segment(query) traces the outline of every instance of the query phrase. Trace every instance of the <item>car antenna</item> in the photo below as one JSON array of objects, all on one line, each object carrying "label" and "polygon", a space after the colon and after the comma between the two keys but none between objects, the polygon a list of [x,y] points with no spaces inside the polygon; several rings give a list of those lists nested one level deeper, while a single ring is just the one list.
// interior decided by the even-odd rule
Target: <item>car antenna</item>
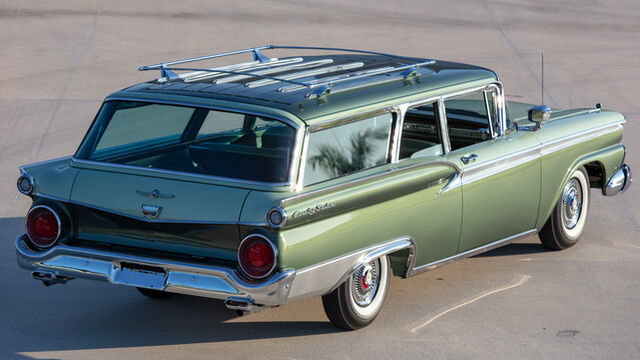
[{"label": "car antenna", "polygon": [[542,49],[541,54],[541,97],[541,105],[544,105],[544,52]]}]

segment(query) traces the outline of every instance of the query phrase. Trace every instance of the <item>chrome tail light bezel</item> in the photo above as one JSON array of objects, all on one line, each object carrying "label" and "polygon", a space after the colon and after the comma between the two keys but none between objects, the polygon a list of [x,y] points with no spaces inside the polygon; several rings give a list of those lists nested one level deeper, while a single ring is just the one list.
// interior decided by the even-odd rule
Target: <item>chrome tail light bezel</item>
[{"label": "chrome tail light bezel", "polygon": [[[34,247],[38,249],[43,250],[48,249],[54,246],[60,240],[62,232],[62,223],[59,215],[54,209],[49,206],[45,205],[36,205],[29,210],[25,219],[25,227],[28,239],[30,244]],[[51,213],[54,217],[56,221],[57,225],[57,231],[55,236],[52,241],[48,244],[44,245],[40,244],[32,238],[36,235],[32,233],[35,231],[29,225],[31,219],[30,218],[34,212],[38,211],[42,211],[43,209]]]},{"label": "chrome tail light bezel", "polygon": [[[277,249],[273,243],[268,237],[261,234],[256,233],[252,233],[244,237],[238,246],[237,255],[238,264],[243,274],[248,278],[252,280],[261,280],[266,278],[273,274],[276,268],[278,260],[278,254]],[[272,252],[273,256],[273,261],[268,271],[263,274],[259,275],[253,274],[251,270],[246,268],[246,263],[242,257],[242,253],[244,248],[247,244],[252,238],[259,238],[268,245]]]}]

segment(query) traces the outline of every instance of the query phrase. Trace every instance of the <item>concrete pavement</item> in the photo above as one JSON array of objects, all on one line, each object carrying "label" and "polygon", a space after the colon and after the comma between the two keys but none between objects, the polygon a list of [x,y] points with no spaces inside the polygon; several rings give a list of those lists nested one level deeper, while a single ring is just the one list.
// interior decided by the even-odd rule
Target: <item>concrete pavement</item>
[{"label": "concrete pavement", "polygon": [[373,325],[360,331],[345,333],[332,327],[325,316],[318,298],[239,318],[216,300],[177,296],[164,301],[147,300],[132,289],[81,280],[46,288],[17,267],[13,246],[15,236],[23,230],[23,217],[30,205],[29,199],[18,194],[15,185],[19,165],[71,154],[79,144],[101,102],[109,92],[148,79],[154,74],[136,71],[140,65],[271,43],[358,48],[464,62],[490,67],[500,75],[509,99],[540,102],[540,50],[545,50],[545,102],[561,108],[593,106],[597,101],[628,116],[624,140],[631,169],[640,169],[640,127],[636,119],[640,118],[640,8],[636,0],[590,1],[461,0],[453,2],[334,0],[318,2],[277,0],[256,2],[198,1],[0,1],[0,251],[0,359],[155,359],[159,358],[300,359],[390,358],[575,359],[640,359],[640,187],[636,185],[621,197],[604,199],[594,190],[590,218],[580,244],[564,252],[544,251],[536,237],[409,279],[392,279],[384,310]]}]

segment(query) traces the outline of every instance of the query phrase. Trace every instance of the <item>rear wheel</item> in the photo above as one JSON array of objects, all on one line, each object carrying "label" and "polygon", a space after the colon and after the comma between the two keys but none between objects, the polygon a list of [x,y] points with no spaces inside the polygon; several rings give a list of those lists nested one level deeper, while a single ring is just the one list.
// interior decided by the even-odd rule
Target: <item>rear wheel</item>
[{"label": "rear wheel", "polygon": [[355,330],[370,324],[379,314],[388,291],[390,269],[388,257],[386,255],[361,266],[339,287],[329,294],[322,297],[323,307],[328,318],[335,326],[347,330]]},{"label": "rear wheel", "polygon": [[540,240],[545,247],[554,250],[561,250],[575,245],[578,241],[584,229],[588,215],[590,203],[590,190],[589,186],[588,175],[584,167],[582,167],[575,171],[566,183],[560,198],[553,212],[547,222],[539,233]]},{"label": "rear wheel", "polygon": [[174,295],[174,293],[173,293],[157,290],[145,288],[137,287],[136,289],[142,294],[150,298],[155,299],[162,299],[170,297]]}]

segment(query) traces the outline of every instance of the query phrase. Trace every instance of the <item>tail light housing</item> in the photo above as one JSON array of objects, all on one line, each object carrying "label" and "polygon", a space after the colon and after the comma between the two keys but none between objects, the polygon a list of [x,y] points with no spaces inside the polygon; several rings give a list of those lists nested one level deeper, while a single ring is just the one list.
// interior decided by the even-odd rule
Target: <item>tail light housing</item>
[{"label": "tail light housing", "polygon": [[275,267],[277,254],[275,247],[267,237],[257,234],[251,234],[244,238],[240,244],[238,251],[238,261],[241,269],[246,275],[253,279],[261,279],[266,277],[271,274]]},{"label": "tail light housing", "polygon": [[58,214],[50,207],[43,205],[39,205],[32,208],[28,213],[26,219],[26,228],[27,234],[32,244],[38,248],[43,249],[49,248],[55,244],[60,237],[61,229],[61,223]]}]

